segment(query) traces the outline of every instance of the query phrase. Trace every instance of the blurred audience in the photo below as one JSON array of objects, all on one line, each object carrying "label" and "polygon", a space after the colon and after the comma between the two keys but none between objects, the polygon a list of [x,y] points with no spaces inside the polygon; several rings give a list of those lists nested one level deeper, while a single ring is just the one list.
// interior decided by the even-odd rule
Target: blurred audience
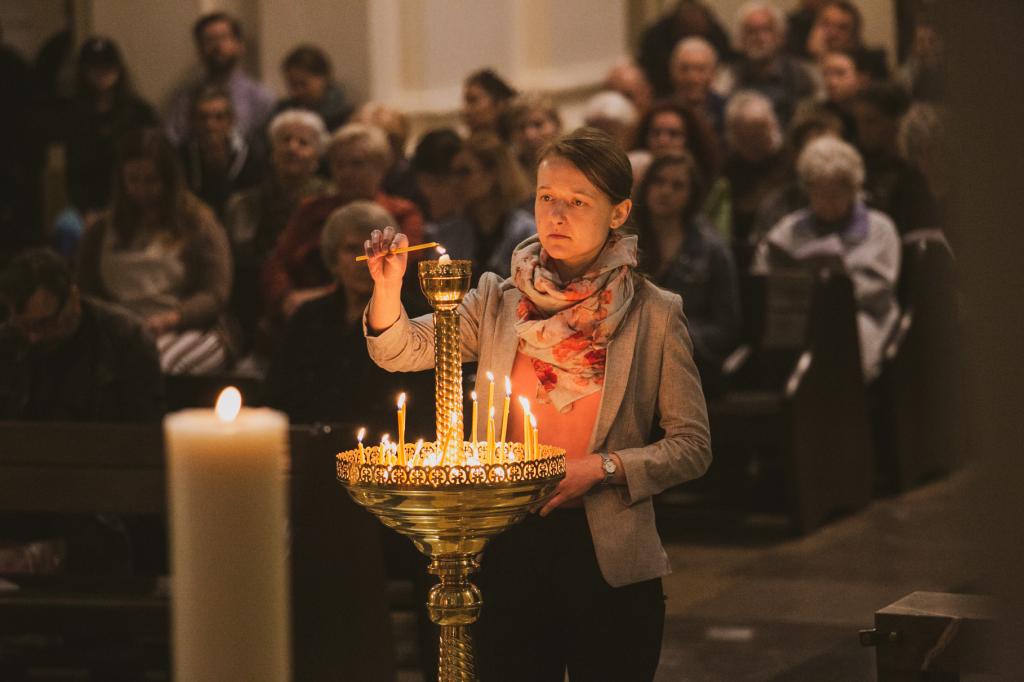
[{"label": "blurred audience", "polygon": [[219,86],[205,86],[196,92],[191,112],[192,123],[189,136],[179,149],[187,183],[194,194],[212,208],[219,218],[223,218],[225,206],[230,195],[257,184],[265,172],[265,162],[260,146],[250,144],[235,126],[235,114],[230,95],[227,90]]},{"label": "blurred audience", "polygon": [[897,71],[896,78],[908,91],[913,100],[936,103],[944,101],[945,95],[946,48],[944,39],[937,25],[930,19],[920,19],[914,29],[913,40],[910,52],[907,58]]},{"label": "blurred audience", "polygon": [[52,239],[60,252],[68,256],[74,255],[83,225],[95,219],[96,213],[109,206],[114,168],[114,160],[117,142],[127,131],[157,125],[155,112],[148,103],[135,94],[119,49],[114,41],[103,37],[93,37],[86,40],[79,51],[75,82],[75,92],[69,104],[69,110],[63,119],[64,129],[61,133],[66,150],[66,184],[68,197],[77,216],[69,216],[58,222],[57,232]]},{"label": "blurred audience", "polygon": [[814,94],[816,89],[813,77],[803,65],[783,52],[786,26],[784,14],[777,6],[765,0],[753,0],[742,5],[738,13],[735,34],[739,57],[734,63],[722,66],[715,84],[716,90],[726,96],[737,90],[755,90],[770,99],[781,126],[787,125],[799,101]]},{"label": "blurred audience", "polygon": [[787,216],[771,230],[756,252],[753,271],[765,274],[776,268],[806,267],[816,272],[824,268],[844,273],[851,278],[858,310],[857,317],[863,375],[866,382],[872,382],[880,374],[885,344],[899,318],[896,290],[900,270],[901,243],[895,227],[887,216],[866,206],[859,197],[865,174],[863,161],[856,149],[843,141],[825,135],[806,145],[797,162],[797,174],[808,196],[809,206]]},{"label": "blurred audience", "polygon": [[718,62],[718,56],[711,44],[702,38],[692,37],[681,40],[671,54],[670,70],[675,98],[706,116],[717,134],[723,132],[725,97],[712,89]]},{"label": "blurred audience", "polygon": [[655,96],[661,97],[671,94],[675,89],[670,72],[670,62],[674,51],[681,40],[691,37],[701,38],[711,45],[717,57],[727,61],[732,57],[728,35],[711,10],[701,0],[678,0],[661,18],[645,29],[640,41],[639,55],[637,60],[654,90]]},{"label": "blurred audience", "polygon": [[[331,292],[302,304],[289,319],[283,339],[276,350],[267,377],[268,403],[288,414],[293,423],[338,422],[365,424],[373,434],[393,429],[395,400],[400,392],[407,391],[420,398],[432,396],[432,373],[418,373],[411,376],[390,373],[379,368],[368,356],[362,328],[362,315],[374,288],[366,264],[354,260],[365,251],[363,245],[372,230],[394,225],[397,220],[376,202],[356,200],[333,212],[324,225],[320,241],[320,256],[336,285]],[[407,428],[410,434],[424,435],[430,432],[432,413],[428,410],[412,410]],[[351,386],[360,386],[360,392],[351,391]]]},{"label": "blurred audience", "polygon": [[633,61],[627,58],[618,62],[608,72],[602,85],[602,89],[618,92],[627,98],[636,109],[638,117],[642,117],[653,102],[653,90],[643,70]]},{"label": "blurred audience", "polygon": [[411,163],[418,194],[420,198],[419,205],[427,224],[426,231],[433,232],[430,224],[454,217],[461,208],[460,197],[456,190],[456,180],[453,170],[453,162],[462,145],[462,140],[452,128],[441,128],[429,131],[422,136],[414,152]]},{"label": "blurred audience", "polygon": [[367,102],[360,106],[350,119],[354,122],[374,126],[385,132],[391,149],[391,162],[380,187],[385,193],[415,201],[419,199],[409,160],[406,155],[406,145],[408,141],[410,124],[406,115],[394,108],[375,102]]},{"label": "blurred audience", "polygon": [[821,58],[830,52],[843,51],[853,54],[862,66],[861,70],[874,79],[884,80],[888,78],[889,72],[885,50],[867,47],[863,43],[863,19],[859,8],[850,0],[828,0],[819,8],[807,42],[807,52],[813,58]]},{"label": "blurred audience", "polygon": [[[627,152],[633,149],[635,143],[636,131],[639,120],[638,111],[632,102],[624,95],[616,91],[604,90],[593,95],[584,105],[583,116],[584,125],[600,129],[607,133]],[[636,177],[642,177],[641,171]]]},{"label": "blurred audience", "polygon": [[354,108],[347,100],[343,89],[334,79],[332,66],[326,54],[318,46],[303,44],[291,50],[281,63],[281,69],[287,88],[287,96],[279,101],[274,110],[274,114],[290,109],[306,109],[318,115],[328,131],[332,131],[347,122]]},{"label": "blurred audience", "polygon": [[[947,164],[945,114],[940,107],[926,103],[915,103],[909,109],[901,122],[897,138],[897,146],[902,157],[918,172],[924,177],[927,189],[927,197],[919,198],[922,204],[916,207],[919,218],[918,228],[929,229],[934,228],[945,230],[947,226],[946,213],[954,188]],[[948,235],[952,240],[957,235]]]},{"label": "blurred audience", "polygon": [[724,170],[731,191],[732,239],[735,244],[748,244],[759,205],[766,197],[786,184],[790,170],[784,150],[782,129],[769,99],[755,90],[736,92],[730,99],[726,111],[726,139],[727,155]]},{"label": "blurred audience", "polygon": [[808,52],[808,40],[820,9],[826,4],[827,0],[799,0],[798,4],[787,16],[786,49],[788,54],[799,59],[810,60],[814,57]]},{"label": "blurred audience", "polygon": [[435,223],[431,238],[441,243],[454,258],[472,259],[474,282],[485,271],[495,272],[503,277],[509,277],[512,252],[519,243],[537,231],[533,214],[523,206],[533,191],[508,147],[494,133],[473,134],[463,145],[453,161],[453,172],[456,178],[456,190],[464,206],[461,216]]},{"label": "blurred audience", "polygon": [[460,113],[463,121],[471,133],[492,132],[498,135],[506,142],[511,138],[505,115],[508,106],[517,94],[516,90],[491,69],[481,69],[469,75],[463,83],[463,101]]},{"label": "blurred audience", "polygon": [[164,412],[163,386],[157,350],[152,339],[138,320],[106,303],[81,294],[64,259],[47,249],[29,249],[16,256],[0,275],[0,301],[9,313],[0,330],[0,419],[110,422],[159,420]]},{"label": "blurred audience", "polygon": [[172,142],[179,144],[188,139],[192,122],[191,111],[196,92],[208,85],[218,86],[227,90],[231,100],[236,126],[240,133],[252,143],[273,109],[275,98],[271,90],[246,73],[241,66],[245,51],[242,25],[238,19],[225,12],[217,11],[201,16],[193,25],[193,36],[202,66],[202,76],[180,88],[173,98],[167,113],[167,130]]},{"label": "blurred audience", "polygon": [[161,367],[165,374],[205,374],[227,366],[234,340],[228,324],[227,309],[232,279],[232,264],[229,243],[212,210],[187,191],[173,145],[161,131],[151,128],[131,132],[122,140],[115,166],[115,182],[111,207],[84,235],[79,264],[79,283],[83,292],[117,304],[134,315],[157,340]]},{"label": "blurred audience", "polygon": [[869,78],[860,71],[856,57],[852,52],[836,51],[825,54],[820,61],[824,90],[821,98],[808,98],[799,103],[796,112],[805,115],[811,110],[821,108],[836,116],[842,121],[843,127],[842,137],[848,142],[856,144],[857,135],[856,124],[852,111],[854,101],[857,95],[869,82]]},{"label": "blurred audience", "polygon": [[535,184],[538,156],[541,149],[561,132],[562,122],[558,109],[550,98],[537,93],[528,93],[516,97],[510,106],[508,114],[512,148],[529,185]]},{"label": "blurred audience", "polygon": [[261,276],[265,305],[265,327],[274,339],[279,337],[285,320],[303,303],[333,290],[335,283],[320,256],[320,240],[323,227],[328,217],[337,209],[355,200],[375,201],[395,217],[399,229],[408,236],[412,245],[423,241],[423,219],[419,209],[410,201],[383,192],[381,184],[392,163],[392,148],[385,133],[380,128],[360,123],[348,123],[333,134],[327,152],[331,178],[336,191],[332,194],[308,200],[299,207],[280,236],[265,262]]},{"label": "blurred audience", "polygon": [[232,246],[235,271],[231,308],[242,330],[243,353],[251,350],[256,339],[257,324],[264,308],[260,285],[260,274],[263,264],[294,212],[304,200],[329,193],[330,184],[316,174],[329,138],[322,120],[315,112],[299,109],[290,109],[277,114],[268,127],[271,155],[271,170],[260,184],[232,196],[227,204],[224,225]]},{"label": "blurred audience", "polygon": [[663,156],[653,161],[639,189],[633,220],[638,235],[642,269],[660,286],[680,294],[684,300],[687,324],[705,393],[715,395],[721,391],[721,367],[724,360],[737,344],[741,325],[737,276],[730,250],[700,211],[707,189],[693,157],[686,153]]}]

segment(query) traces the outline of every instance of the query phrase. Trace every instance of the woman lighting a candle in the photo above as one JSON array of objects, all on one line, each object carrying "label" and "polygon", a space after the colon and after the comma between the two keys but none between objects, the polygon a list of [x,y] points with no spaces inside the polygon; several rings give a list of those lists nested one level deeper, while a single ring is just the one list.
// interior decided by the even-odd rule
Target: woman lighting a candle
[{"label": "woman lighting a candle", "polygon": [[[573,680],[652,680],[658,663],[664,616],[661,577],[671,570],[655,526],[652,495],[705,473],[711,459],[706,410],[679,296],[661,290],[633,271],[637,263],[636,238],[617,231],[630,216],[632,175],[629,161],[608,135],[586,127],[554,140],[540,155],[535,206],[538,234],[522,242],[513,253],[510,279],[486,272],[462,301],[462,358],[511,379],[513,393],[529,398],[532,413],[544,433],[544,443],[566,449],[566,476],[541,511],[493,539],[484,552],[480,580],[486,603],[475,635],[481,680],[563,681],[566,669]],[[375,287],[365,316],[369,355],[390,371],[416,371],[432,366],[434,357],[432,317],[408,318],[399,297],[407,256],[388,252],[407,243],[406,236],[389,229],[373,231],[365,246]],[[508,440],[522,440],[525,426],[519,410],[511,410]],[[480,396],[488,388],[482,372],[475,388]],[[656,424],[665,435],[650,442]]]}]

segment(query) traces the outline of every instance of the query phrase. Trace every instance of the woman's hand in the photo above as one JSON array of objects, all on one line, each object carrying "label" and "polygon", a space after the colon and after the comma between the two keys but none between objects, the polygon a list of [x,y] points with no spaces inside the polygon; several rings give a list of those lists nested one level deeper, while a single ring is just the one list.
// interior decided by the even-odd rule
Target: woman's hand
[{"label": "woman's hand", "polygon": [[368,260],[369,271],[374,281],[374,289],[367,312],[367,327],[371,334],[381,333],[395,323],[401,315],[401,290],[408,259],[407,253],[397,254],[390,253],[392,248],[401,248],[408,245],[408,239],[403,233],[396,233],[394,228],[389,226],[382,231],[374,230],[364,246]]},{"label": "woman's hand", "polygon": [[395,228],[389,226],[382,230],[372,230],[369,240],[364,243],[365,252],[368,258],[368,267],[376,287],[393,288],[400,289],[407,265],[408,253],[394,254],[390,250],[408,246],[408,238],[402,233],[396,232]]},{"label": "woman's hand", "polygon": [[550,511],[569,501],[583,496],[594,486],[600,483],[604,477],[601,457],[593,455],[582,457],[566,458],[566,475],[558,485],[554,494],[539,512],[542,517],[547,515]]},{"label": "woman's hand", "polygon": [[144,321],[144,326],[156,337],[158,337],[166,332],[175,330],[181,324],[181,315],[179,311],[172,310],[148,316]]}]

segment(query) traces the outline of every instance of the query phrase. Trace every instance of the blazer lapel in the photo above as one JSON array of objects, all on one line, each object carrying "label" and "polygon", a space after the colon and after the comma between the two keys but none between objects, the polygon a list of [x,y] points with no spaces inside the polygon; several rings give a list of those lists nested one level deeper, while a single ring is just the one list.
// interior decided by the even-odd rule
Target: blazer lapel
[{"label": "blazer lapel", "polygon": [[591,438],[588,450],[594,452],[596,446],[604,441],[619,411],[629,380],[639,328],[640,308],[639,296],[635,296],[633,307],[622,326],[610,341],[607,349],[605,378],[599,412]]},{"label": "blazer lapel", "polygon": [[[484,376],[487,370],[493,372],[496,382],[502,382],[504,376],[510,376],[518,348],[518,339],[515,329],[517,308],[522,295],[516,288],[511,287],[503,292],[496,328],[493,337],[497,342],[492,345],[493,350],[486,366],[481,365],[478,370],[478,376]],[[499,341],[509,339],[513,341],[504,343]]]}]

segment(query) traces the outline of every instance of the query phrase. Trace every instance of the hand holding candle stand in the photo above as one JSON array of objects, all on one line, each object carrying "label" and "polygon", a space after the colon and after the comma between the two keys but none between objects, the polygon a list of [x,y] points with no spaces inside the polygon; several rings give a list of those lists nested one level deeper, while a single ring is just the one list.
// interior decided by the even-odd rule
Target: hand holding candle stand
[{"label": "hand holding candle stand", "polygon": [[189,409],[166,416],[164,423],[168,469],[171,544],[173,661],[175,679],[193,682],[235,680],[278,682],[290,680],[289,602],[286,545],[286,471],[288,464],[288,420],[283,414],[269,409],[241,408],[241,395],[232,387],[222,393],[216,409]]}]

